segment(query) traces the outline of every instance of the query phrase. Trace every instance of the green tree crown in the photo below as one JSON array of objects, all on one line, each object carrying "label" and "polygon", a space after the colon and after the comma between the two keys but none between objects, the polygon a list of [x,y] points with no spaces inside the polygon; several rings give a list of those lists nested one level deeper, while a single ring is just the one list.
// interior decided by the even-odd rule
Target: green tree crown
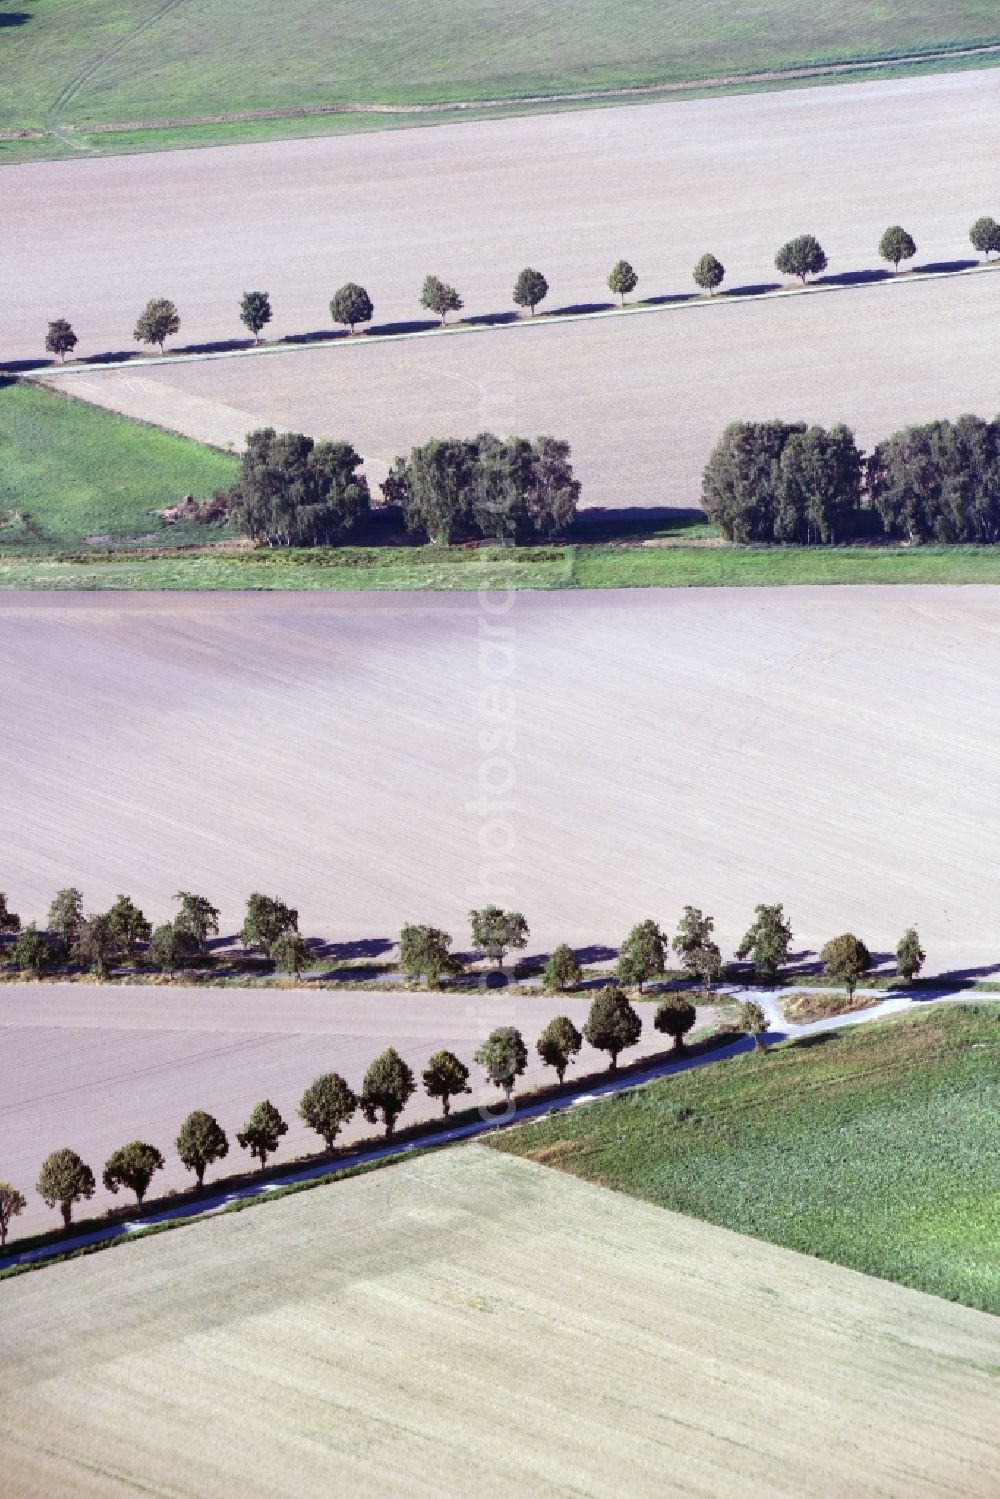
[{"label": "green tree crown", "polygon": [[537,1039],[536,1050],[543,1064],[551,1067],[556,1071],[559,1083],[563,1083],[566,1070],[581,1049],[583,1039],[580,1032],[570,1018],[565,1016],[555,1016],[546,1025]]},{"label": "green tree crown", "polygon": [[528,1060],[527,1049],[520,1031],[511,1025],[495,1028],[475,1053],[475,1061],[484,1069],[490,1082],[503,1090],[507,1098],[511,1097],[518,1077],[525,1071]]},{"label": "green tree crown", "polygon": [[134,341],[159,345],[162,354],[166,339],[177,334],[180,327],[180,320],[176,306],[171,300],[163,298],[152,298],[146,305],[140,314],[134,330]]},{"label": "green tree crown", "polygon": [[287,1133],[288,1126],[278,1110],[267,1098],[256,1104],[242,1130],[237,1132],[237,1140],[241,1147],[250,1151],[251,1156],[259,1160],[261,1172],[265,1167],[267,1158],[277,1150],[281,1137]]},{"label": "green tree crown", "polygon": [[225,1132],[214,1117],[206,1111],[198,1109],[188,1114],[181,1127],[174,1146],[185,1169],[195,1172],[198,1189],[202,1188],[206,1167],[228,1155],[229,1143]]},{"label": "green tree crown", "polygon": [[440,1050],[431,1055],[422,1075],[424,1088],[429,1097],[441,1100],[443,1114],[446,1119],[450,1113],[451,1099],[455,1096],[472,1092],[469,1086],[469,1068],[449,1050]]},{"label": "green tree crown", "polygon": [[336,291],[330,303],[330,311],[333,322],[338,324],[349,325],[352,335],[357,324],[371,322],[373,315],[373,305],[367,291],[357,283],[347,283]]},{"label": "green tree crown", "polygon": [[416,1087],[413,1072],[395,1049],[391,1047],[383,1051],[369,1066],[364,1077],[359,1102],[363,1113],[369,1123],[375,1123],[381,1113],[387,1139],[392,1136],[398,1118]]},{"label": "green tree crown", "polygon": [[304,1122],[322,1137],[328,1151],[332,1150],[337,1134],[353,1116],[358,1106],[357,1097],[340,1074],[330,1072],[318,1076],[302,1095],[298,1112]]},{"label": "green tree crown", "polygon": [[139,1141],[132,1141],[113,1152],[106,1162],[103,1173],[103,1182],[106,1189],[115,1195],[122,1185],[135,1193],[137,1204],[141,1207],[153,1175],[164,1167],[164,1159],[160,1151],[150,1144]]},{"label": "green tree crown", "polygon": [[517,276],[513,290],[513,299],[516,305],[529,308],[533,316],[536,308],[547,295],[549,288],[546,278],[538,271],[531,268],[523,268]]},{"label": "green tree crown", "polygon": [[42,1165],[36,1189],[49,1208],[59,1206],[65,1226],[70,1227],[73,1206],[78,1201],[91,1198],[96,1188],[95,1178],[91,1169],[77,1153],[68,1148],[62,1148],[50,1154]]},{"label": "green tree crown", "polygon": [[594,1049],[608,1052],[610,1059],[610,1071],[616,1071],[620,1053],[638,1043],[642,1029],[642,1020],[617,984],[608,984],[599,991],[592,1002],[582,1035]]},{"label": "green tree crown", "polygon": [[775,258],[775,267],[781,274],[798,276],[804,285],[807,276],[822,273],[827,267],[827,258],[817,239],[811,233],[796,237],[781,247]]}]

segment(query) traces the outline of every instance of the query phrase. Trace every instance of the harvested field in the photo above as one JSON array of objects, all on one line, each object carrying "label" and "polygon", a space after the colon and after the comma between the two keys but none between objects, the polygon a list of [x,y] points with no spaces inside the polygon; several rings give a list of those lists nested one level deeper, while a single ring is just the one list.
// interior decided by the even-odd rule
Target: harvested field
[{"label": "harvested field", "polygon": [[4,170],[5,212],[0,223],[0,261],[10,268],[0,359],[41,359],[46,319],[66,315],[77,329],[81,356],[135,348],[131,335],[138,311],[151,295],[174,297],[181,314],[180,345],[240,337],[239,296],[249,286],[269,289],[275,310],[270,337],[329,328],[328,299],[349,278],[368,285],[378,324],[425,317],[417,302],[423,277],[432,271],[460,288],[467,317],[506,310],[515,274],[525,263],[539,265],[552,285],[548,307],[607,301],[607,272],[621,254],[636,265],[643,297],[692,291],[691,266],[709,248],[724,262],[730,287],[775,280],[774,251],[789,236],[807,229],[821,237],[836,273],[874,267],[878,238],[888,222],[903,220],[917,239],[921,264],[969,257],[968,226],[981,213],[995,211],[993,141],[1000,126],[1000,89],[989,71],[757,95],[215,149],[15,166]]},{"label": "harvested field", "polygon": [[284,353],[267,357],[77,374],[52,379],[57,388],[208,442],[241,444],[247,431],[266,424],[351,440],[365,458],[371,481],[381,481],[395,456],[432,436],[550,432],[570,441],[584,506],[698,506],[702,469],[727,421],[771,418],[851,425],[864,446],[910,423],[973,412],[990,417],[1000,406],[1000,383],[988,374],[1000,289],[998,273],[755,302],[494,331],[490,333]]},{"label": "harvested field", "polygon": [[[78,883],[89,909],[105,909],[124,888],[158,921],[170,914],[178,887],[209,893],[235,932],[247,893],[260,888],[297,906],[305,933],[345,940],[394,937],[404,920],[431,921],[465,941],[468,907],[493,898],[526,911],[537,951],[560,941],[613,944],[647,914],[673,928],[685,902],[713,910],[724,947],[736,946],[757,901],[784,900],[800,946],[814,948],[837,930],[856,928],[875,951],[890,952],[908,924],[918,925],[933,970],[996,962],[995,892],[982,830],[1000,822],[1000,699],[991,691],[1000,633],[998,589],[870,588],[489,594],[490,616],[476,595],[0,595],[0,672],[4,685],[0,867],[13,910],[42,920],[56,888]],[[486,645],[485,625],[510,630]]]},{"label": "harvested field", "polygon": [[[30,1202],[12,1230],[20,1235],[59,1226],[58,1212],[48,1209],[33,1190],[42,1161],[50,1151],[68,1143],[91,1164],[99,1184],[95,1197],[75,1210],[78,1218],[133,1201],[130,1192],[113,1197],[100,1186],[101,1167],[111,1152],[130,1138],[149,1140],[163,1151],[167,1168],[156,1176],[151,1193],[191,1187],[193,1181],[172,1148],[182,1120],[192,1108],[206,1108],[218,1118],[230,1139],[230,1154],[208,1176],[252,1170],[255,1164],[234,1138],[259,1098],[270,1097],[290,1125],[276,1161],[321,1150],[320,1140],[295,1113],[303,1091],[321,1071],[338,1071],[358,1090],[368,1063],[387,1045],[395,1045],[417,1074],[418,1088],[399,1123],[403,1125],[440,1117],[440,1107],[425,1096],[418,1074],[434,1051],[447,1046],[470,1066],[473,1095],[455,1099],[454,1107],[503,1102],[473,1062],[474,1052],[496,1025],[515,1024],[522,1030],[530,1051],[524,1086],[555,1083],[555,1073],[542,1067],[533,1044],[551,1016],[567,1013],[582,1028],[590,996],[506,999],[491,994],[461,995],[162,987],[0,984],[0,1038],[8,1080],[0,1110],[0,1177],[18,1183]],[[643,1040],[622,1062],[667,1049],[670,1041],[652,1028],[653,1006],[645,1006]],[[585,1045],[568,1076],[605,1069],[608,1058]],[[381,1139],[381,1129],[368,1126],[359,1115],[344,1132],[340,1140]],[[699,1012],[699,1026],[712,1021],[712,1009]]]},{"label": "harvested field", "polygon": [[797,1499],[809,1491],[834,1499],[870,1492],[886,1499],[992,1499],[1000,1455],[994,1419],[1000,1336],[996,1319],[640,1204],[533,1165],[468,1147],[17,1279],[3,1286],[4,1342],[0,1397],[6,1416],[0,1446],[5,1481],[24,1499],[60,1494],[227,1496],[244,1491],[252,1465],[254,1494],[347,1493],[384,1499],[479,1495],[601,1496],[626,1490],[637,1499],[671,1492],[725,1499]]}]

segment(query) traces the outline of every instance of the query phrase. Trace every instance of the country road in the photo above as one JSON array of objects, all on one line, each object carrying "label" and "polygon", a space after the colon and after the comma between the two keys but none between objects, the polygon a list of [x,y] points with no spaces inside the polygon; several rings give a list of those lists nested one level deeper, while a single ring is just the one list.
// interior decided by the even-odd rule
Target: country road
[{"label": "country road", "polygon": [[[701,1055],[676,1057],[630,1074],[593,1078],[559,1100],[527,1101],[508,1114],[502,1104],[493,1110],[484,1106],[477,1120],[441,1129],[416,1140],[400,1140],[380,1145],[339,1161],[322,1160],[280,1173],[264,1183],[251,1183],[171,1206],[136,1220],[101,1224],[72,1238],[71,1244],[61,1241],[19,1252],[15,1248],[0,1257],[0,1270],[42,1262],[69,1252],[122,1239],[138,1230],[205,1216],[237,1201],[255,1198],[285,1187],[331,1176],[335,1173],[414,1152],[456,1144],[498,1127],[506,1128],[546,1113],[581,1106],[614,1093],[626,1091],[659,1078],[714,1063],[754,1049],[750,1038],[743,1037],[725,1046]],[[872,1006],[843,1016],[831,1017],[800,1025],[787,1022],[781,1014],[779,990],[736,988],[725,991],[736,1000],[752,999],[761,1005],[768,1019],[767,1045],[849,1025],[859,1025],[916,1010],[930,1003],[1000,1002],[1000,995],[978,994],[971,990],[956,994],[923,990],[913,994],[888,994],[884,991],[871,991]]]}]

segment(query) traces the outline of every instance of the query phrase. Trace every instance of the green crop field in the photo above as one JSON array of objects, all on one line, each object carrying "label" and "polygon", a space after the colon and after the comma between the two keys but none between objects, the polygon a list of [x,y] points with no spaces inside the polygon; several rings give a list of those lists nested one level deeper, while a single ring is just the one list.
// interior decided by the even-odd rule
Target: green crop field
[{"label": "green crop field", "polygon": [[705,80],[739,72],[771,72],[803,65],[943,50],[1000,39],[1000,26],[992,0],[953,0],[945,7],[928,0],[878,5],[822,0],[805,7],[777,0],[737,8],[727,0],[619,0],[423,0],[418,6],[402,0],[339,0],[289,0],[279,9],[227,0],[33,0],[29,7],[1,12],[0,128],[57,128],[78,122],[184,121],[198,116],[335,103],[411,105]]},{"label": "green crop field", "polygon": [[[120,541],[161,531],[156,512],[190,494],[202,501],[217,487],[230,484],[236,461],[227,455],[194,442],[28,384],[0,382],[0,551],[20,555],[77,543],[87,536],[108,536]],[[172,527],[167,535],[174,541],[179,531]]]},{"label": "green crop field", "polygon": [[847,1028],[676,1076],[613,1099],[496,1136],[496,1146],[710,1222],[985,1310],[1000,1314],[1000,1006],[962,1004],[855,1029]]}]

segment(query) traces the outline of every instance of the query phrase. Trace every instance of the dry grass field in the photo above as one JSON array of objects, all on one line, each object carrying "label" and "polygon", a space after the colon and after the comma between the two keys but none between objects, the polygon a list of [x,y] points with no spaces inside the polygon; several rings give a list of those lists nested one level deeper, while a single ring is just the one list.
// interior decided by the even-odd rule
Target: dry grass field
[{"label": "dry grass field", "polygon": [[991,371],[992,331],[1000,304],[1000,271],[987,275],[896,286],[878,285],[822,295],[545,326],[519,327],[472,335],[291,352],[260,358],[76,374],[49,381],[56,388],[210,443],[241,446],[247,430],[269,424],[352,441],[362,454],[372,483],[382,480],[395,456],[432,436],[550,432],[570,441],[585,507],[699,506],[701,473],[713,445],[729,420],[776,418],[850,424],[863,444],[871,444],[908,423],[975,412],[990,417],[1000,408],[1000,382]]},{"label": "dry grass field", "polygon": [[641,1204],[528,1163],[469,1147],[14,1280],[4,1286],[4,1357],[0,1365],[0,1465],[6,1490],[20,1499],[148,1494],[190,1499],[348,1493],[360,1499],[521,1496],[679,1495],[717,1499],[857,1499],[993,1499],[1000,1456],[995,1419],[1000,1326],[994,1318]]},{"label": "dry grass field", "polygon": [[[455,1100],[455,1107],[501,1102],[473,1061],[474,1052],[494,1027],[513,1023],[523,1031],[530,1050],[524,1085],[554,1083],[555,1075],[541,1066],[533,1043],[552,1015],[568,1014],[582,1027],[590,997],[503,999],[489,992],[469,996],[331,991],[217,989],[7,984],[0,986],[0,1038],[8,1080],[0,1110],[0,1177],[19,1183],[30,1203],[13,1228],[19,1235],[58,1226],[58,1217],[32,1190],[45,1156],[68,1143],[93,1166],[99,1185],[94,1199],[76,1209],[78,1218],[131,1200],[131,1193],[113,1197],[100,1186],[100,1169],[113,1150],[130,1138],[149,1139],[163,1151],[167,1168],[155,1178],[153,1192],[191,1187],[192,1181],[172,1149],[181,1121],[192,1108],[205,1107],[217,1117],[230,1138],[230,1155],[208,1175],[251,1170],[255,1164],[234,1139],[256,1101],[268,1095],[289,1124],[277,1161],[320,1150],[322,1144],[295,1113],[303,1091],[320,1071],[336,1070],[359,1090],[366,1066],[386,1045],[394,1044],[417,1074],[418,1088],[400,1123],[440,1118],[440,1107],[425,1096],[418,1076],[433,1051],[448,1046],[470,1066],[473,1095]],[[669,1042],[652,1028],[652,1008],[644,1012],[646,1033],[627,1061],[662,1050]],[[585,1045],[571,1073],[603,1070],[608,1058]],[[340,1137],[343,1142],[382,1135],[358,1116]],[[708,1009],[699,1015],[699,1025],[713,1018]]]},{"label": "dry grass field", "polygon": [[[235,932],[247,893],[260,888],[298,906],[304,932],[344,940],[395,936],[404,920],[431,921],[465,941],[467,909],[491,897],[525,910],[539,951],[558,941],[613,944],[647,914],[673,927],[687,901],[714,912],[723,946],[736,944],[757,901],[784,900],[801,947],[853,927],[883,953],[915,921],[935,969],[997,961],[995,895],[982,831],[1000,821],[1000,785],[995,774],[1000,702],[991,690],[1000,635],[1000,593],[993,588],[832,588],[491,595],[492,621],[477,595],[4,595],[0,601],[0,674],[5,685],[0,869],[13,909],[42,920],[56,888],[78,883],[89,909],[103,909],[125,889],[158,921],[169,914],[178,887],[209,893]],[[486,624],[510,632],[484,647]]]},{"label": "dry grass field", "polygon": [[445,126],[375,134],[8,167],[5,171],[0,260],[8,269],[0,359],[42,358],[46,320],[68,316],[80,337],[80,356],[130,349],[136,315],[149,296],[173,296],[183,320],[177,345],[240,337],[239,294],[249,286],[269,289],[275,310],[270,337],[327,328],[334,288],[352,278],[369,287],[378,323],[420,318],[419,290],[430,271],[459,287],[469,316],[508,309],[514,276],[524,264],[538,264],[550,281],[549,307],[607,300],[607,271],[622,254],[636,264],[644,297],[691,291],[691,267],[706,249],[720,256],[732,286],[772,281],[775,249],[795,232],[812,231],[825,243],[834,272],[875,266],[877,239],[888,222],[903,221],[916,237],[921,263],[968,256],[967,228],[979,213],[996,212],[993,143],[1000,123],[1000,91],[992,71]]}]

